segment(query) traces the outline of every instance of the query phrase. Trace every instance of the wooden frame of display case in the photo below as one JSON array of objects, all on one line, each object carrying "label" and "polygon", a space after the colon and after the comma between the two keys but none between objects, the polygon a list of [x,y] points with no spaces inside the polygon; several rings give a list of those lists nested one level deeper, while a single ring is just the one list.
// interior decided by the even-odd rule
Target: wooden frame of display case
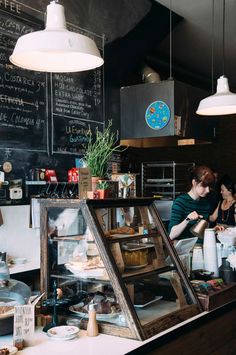
[{"label": "wooden frame of display case", "polygon": [[[103,322],[99,323],[99,331],[109,334],[141,340],[146,339],[203,311],[201,307],[175,250],[167,234],[154,203],[152,198],[134,198],[132,199],[79,200],[41,199],[41,291],[47,294],[49,285],[48,254],[48,232],[47,227],[48,209],[55,207],[64,208],[80,208],[88,226],[93,236],[106,270],[109,277],[109,282],[113,288],[121,309],[125,317],[128,326],[124,327]],[[191,299],[192,304],[179,304],[179,309],[158,318],[146,324],[142,325],[140,320],[137,315],[130,297],[127,286],[128,281],[145,276],[155,274],[157,275],[171,270],[170,266],[161,265],[157,266],[149,265],[142,269],[121,273],[116,263],[111,250],[111,244],[118,241],[114,238],[110,239],[106,238],[97,217],[96,210],[100,208],[116,208],[130,206],[148,209],[158,230],[157,234],[128,236],[123,238],[119,238],[119,242],[127,240],[137,239],[151,236],[154,240],[156,255],[160,250],[160,241],[164,241],[168,253],[174,261],[176,273],[181,279]]]}]

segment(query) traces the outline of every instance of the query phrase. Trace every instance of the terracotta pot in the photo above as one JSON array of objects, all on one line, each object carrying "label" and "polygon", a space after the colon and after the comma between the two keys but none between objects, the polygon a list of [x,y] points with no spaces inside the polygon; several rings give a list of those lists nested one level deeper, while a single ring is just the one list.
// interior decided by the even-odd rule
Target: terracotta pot
[{"label": "terracotta pot", "polygon": [[91,180],[92,178],[92,191],[96,191],[97,189],[97,185],[98,181],[102,179],[103,178],[99,177],[92,176]]},{"label": "terracotta pot", "polygon": [[99,198],[102,199],[103,199],[107,198],[108,194],[108,190],[101,190],[99,189],[97,190],[99,194]]}]

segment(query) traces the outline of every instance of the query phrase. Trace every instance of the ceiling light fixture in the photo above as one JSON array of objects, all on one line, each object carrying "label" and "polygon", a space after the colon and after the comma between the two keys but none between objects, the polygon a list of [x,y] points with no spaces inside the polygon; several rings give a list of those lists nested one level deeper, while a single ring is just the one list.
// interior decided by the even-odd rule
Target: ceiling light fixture
[{"label": "ceiling light fixture", "polygon": [[104,62],[94,41],[86,36],[67,30],[64,10],[64,6],[60,5],[57,1],[51,1],[47,7],[46,24],[46,28],[41,31],[32,32],[22,36],[18,39],[10,60],[14,65],[31,70],[47,72],[75,72],[89,70],[93,69],[102,65]]},{"label": "ceiling light fixture", "polygon": [[[225,47],[225,0],[223,0],[223,23],[222,27],[223,31],[222,36],[222,54],[223,70],[223,74],[217,81],[217,89],[216,93],[200,101],[200,103],[196,113],[200,115],[205,115],[210,116],[221,115],[236,114],[236,94],[232,93],[229,89],[228,78],[224,76],[224,63],[225,57],[224,59]],[[212,12],[212,16],[214,17],[214,12]],[[214,0],[213,1],[213,10],[214,8]]]}]

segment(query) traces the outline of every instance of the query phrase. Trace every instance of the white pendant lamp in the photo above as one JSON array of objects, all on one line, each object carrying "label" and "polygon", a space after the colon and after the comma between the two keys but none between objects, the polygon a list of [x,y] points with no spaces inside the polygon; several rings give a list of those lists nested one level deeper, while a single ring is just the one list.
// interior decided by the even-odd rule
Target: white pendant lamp
[{"label": "white pendant lamp", "polygon": [[47,7],[46,28],[43,30],[30,33],[24,35],[18,39],[14,50],[9,60],[15,65],[26,69],[38,71],[59,73],[66,72],[73,72],[89,70],[93,69],[102,65],[104,62],[94,41],[88,37],[68,30],[66,28],[66,23],[64,11],[64,7],[56,1],[51,1]]},{"label": "white pendant lamp", "polygon": [[[212,116],[221,115],[227,115],[236,113],[236,94],[232,93],[229,89],[228,78],[223,75],[217,80],[217,89],[216,93],[200,101],[200,103],[196,113],[200,115]],[[222,37],[223,41],[223,46],[222,50],[223,54],[223,73],[224,71],[224,44],[225,34],[224,36],[225,28],[225,0],[223,0],[223,33]],[[213,1],[213,10],[214,8],[214,0]],[[214,10],[213,12],[213,19],[214,17]],[[212,80],[213,82],[213,77]]]},{"label": "white pendant lamp", "polygon": [[228,80],[225,76],[221,76],[217,81],[217,90],[215,94],[208,97],[200,101],[200,103],[196,113],[200,115],[223,115],[232,114],[236,113],[236,94],[230,92],[229,87]]}]

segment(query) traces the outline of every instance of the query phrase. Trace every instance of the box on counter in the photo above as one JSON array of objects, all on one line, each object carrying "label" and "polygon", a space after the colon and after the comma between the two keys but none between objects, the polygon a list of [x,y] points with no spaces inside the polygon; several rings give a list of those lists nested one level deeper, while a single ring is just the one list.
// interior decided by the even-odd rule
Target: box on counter
[{"label": "box on counter", "polygon": [[236,300],[236,283],[230,283],[228,284],[227,284],[220,290],[215,291],[208,295],[206,294],[197,293],[197,296],[202,306],[205,311],[210,311],[223,305],[229,302]]}]

